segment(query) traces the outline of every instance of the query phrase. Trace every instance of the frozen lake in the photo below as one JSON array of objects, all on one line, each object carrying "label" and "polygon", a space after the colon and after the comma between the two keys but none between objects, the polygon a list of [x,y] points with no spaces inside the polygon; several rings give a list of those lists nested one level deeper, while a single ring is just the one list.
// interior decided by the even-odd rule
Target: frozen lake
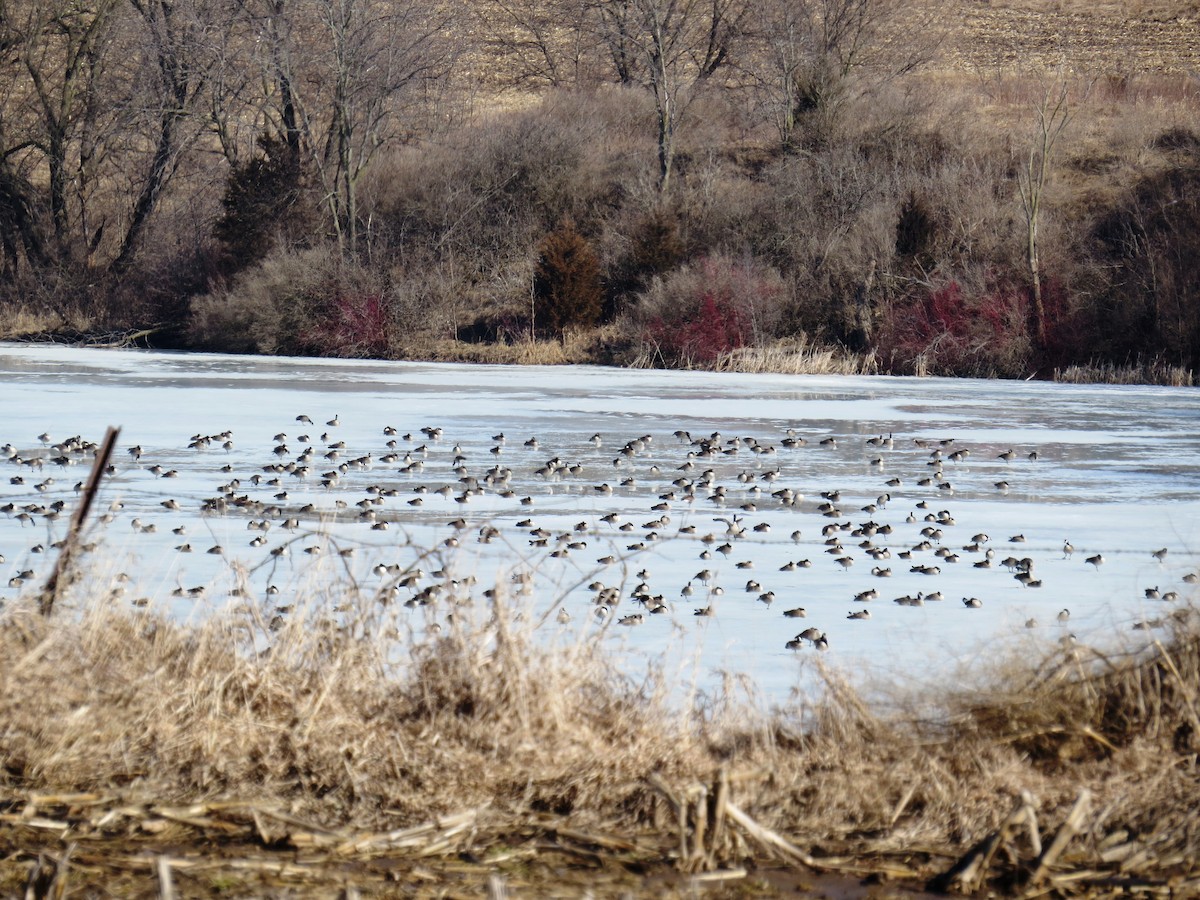
[{"label": "frozen lake", "polygon": [[[698,660],[703,679],[716,671],[738,672],[761,697],[780,700],[802,682],[800,661],[818,653],[810,640],[790,650],[786,643],[810,626],[828,637],[822,660],[852,672],[937,681],[999,646],[1024,642],[1043,648],[1068,634],[1098,644],[1135,642],[1135,623],[1154,623],[1194,598],[1200,539],[1200,393],[1191,389],[926,379],[720,375],[708,373],[334,361],[0,345],[3,409],[0,497],[0,602],[44,581],[90,460],[60,445],[72,435],[99,442],[108,424],[122,427],[115,474],[104,485],[100,510],[120,504],[103,538],[115,571],[129,574],[128,601],[168,604],[182,617],[220,606],[240,576],[266,610],[293,605],[316,585],[351,579],[372,588],[406,582],[388,595],[418,629],[450,612],[452,595],[477,605],[484,589],[530,571],[532,601],[546,631],[605,628],[614,652]],[[1033,561],[1023,584],[1007,558]],[[607,614],[597,612],[597,583],[610,591]],[[202,505],[224,495],[228,509],[202,514]]]}]

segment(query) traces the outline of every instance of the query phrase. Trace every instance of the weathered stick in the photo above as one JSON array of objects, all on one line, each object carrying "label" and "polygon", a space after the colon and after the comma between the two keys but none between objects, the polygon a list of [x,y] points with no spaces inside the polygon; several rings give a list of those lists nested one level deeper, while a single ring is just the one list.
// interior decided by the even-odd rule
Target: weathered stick
[{"label": "weathered stick", "polygon": [[716,868],[716,855],[721,851],[725,836],[725,825],[726,805],[729,795],[729,782],[727,769],[723,765],[718,771],[717,780],[714,790],[714,799],[712,816],[711,847],[709,856],[710,868]]},{"label": "weathered stick", "polygon": [[1071,810],[1052,841],[1039,858],[1036,865],[1029,878],[1029,884],[1036,884],[1045,874],[1047,869],[1054,864],[1064,851],[1071,839],[1083,830],[1085,819],[1089,812],[1091,797],[1090,791],[1084,787],[1080,792]]},{"label": "weathered stick", "polygon": [[688,863],[689,870],[694,872],[705,867],[708,818],[707,788],[697,783],[688,794],[694,808],[693,819],[693,831],[691,857]]},{"label": "weathered stick", "polygon": [[687,834],[687,803],[686,798],[677,798],[669,786],[657,773],[653,773],[647,778],[648,783],[666,799],[676,819],[676,825],[678,829],[680,845],[679,852],[679,867],[685,866],[689,857]]},{"label": "weathered stick", "polygon": [[120,429],[109,426],[97,452],[79,504],[72,517],[67,534],[53,570],[39,598],[39,612],[48,618],[51,614],[61,585],[70,580],[69,570],[71,559],[78,543],[79,533],[92,505],[112,454]]},{"label": "weathered stick", "polygon": [[159,885],[159,900],[176,900],[177,895],[175,890],[170,859],[163,854],[156,857],[155,868],[156,875]]},{"label": "weathered stick", "polygon": [[733,804],[725,801],[725,814],[743,829],[751,837],[766,847],[781,851],[786,857],[815,869],[821,868],[816,860],[777,833],[759,824]]},{"label": "weathered stick", "polygon": [[[994,855],[1007,839],[1011,830],[1023,824],[1030,825],[1034,811],[1030,796],[1024,794],[1018,798],[1009,814],[999,828],[974,845],[949,869],[930,880],[927,886],[930,890],[943,893],[955,886],[960,886],[964,892],[971,893],[977,890],[985,880]],[[1034,824],[1030,833],[1031,843],[1036,829]]]}]

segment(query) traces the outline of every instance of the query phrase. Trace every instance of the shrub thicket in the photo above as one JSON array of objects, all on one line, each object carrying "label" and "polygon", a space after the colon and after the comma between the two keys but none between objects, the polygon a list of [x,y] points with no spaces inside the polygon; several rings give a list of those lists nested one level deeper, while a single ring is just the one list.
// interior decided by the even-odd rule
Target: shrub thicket
[{"label": "shrub thicket", "polygon": [[1046,188],[1038,235],[1046,338],[1030,341],[1028,269],[1017,173],[1028,145],[1030,83],[987,88],[999,111],[984,126],[947,96],[936,104],[910,86],[842,98],[836,135],[806,135],[806,115],[789,147],[730,97],[711,91],[691,108],[691,125],[679,134],[674,185],[665,195],[655,185],[652,101],[631,87],[548,92],[536,102],[445,127],[436,138],[381,153],[359,182],[360,252],[347,256],[322,234],[318,196],[305,190],[285,148],[269,144],[225,179],[224,190],[197,194],[194,207],[162,206],[139,267],[116,283],[88,271],[30,265],[49,240],[15,170],[0,198],[0,212],[13,227],[2,249],[10,294],[22,308],[66,309],[64,295],[98,313],[93,323],[189,321],[190,345],[250,352],[420,356],[487,355],[487,345],[514,347],[535,332],[546,336],[607,323],[586,342],[598,361],[640,359],[668,365],[710,365],[722,352],[792,340],[864,355],[888,371],[1040,377],[1081,364],[1094,371],[1150,358],[1185,369],[1200,366],[1200,316],[1196,311],[1200,179],[1192,94],[1168,97],[1158,107],[1084,98],[1072,122],[1089,124],[1065,133]]},{"label": "shrub thicket", "polygon": [[761,344],[774,337],[786,293],[785,285],[777,272],[752,258],[738,260],[719,255],[701,259],[697,264],[678,269],[663,278],[656,279],[643,297],[636,314],[641,324],[642,340],[649,351],[649,364],[671,366],[709,366],[723,354],[750,344]]}]

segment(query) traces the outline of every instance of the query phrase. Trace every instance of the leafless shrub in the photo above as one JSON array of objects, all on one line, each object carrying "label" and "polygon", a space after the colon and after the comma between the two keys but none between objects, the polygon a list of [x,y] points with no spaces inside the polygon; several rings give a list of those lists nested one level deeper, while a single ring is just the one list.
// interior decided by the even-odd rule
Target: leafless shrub
[{"label": "leafless shrub", "polygon": [[384,354],[388,345],[388,310],[390,294],[378,274],[356,264],[344,262],[334,247],[326,246],[268,256],[261,264],[238,275],[229,286],[197,299],[192,305],[191,338],[196,345],[241,352],[359,356]]},{"label": "leafless shrub", "polygon": [[658,357],[660,365],[709,366],[723,354],[747,345],[758,345],[773,337],[787,300],[786,287],[778,273],[753,258],[734,259],[726,256],[705,257],[693,266],[686,266],[653,281],[630,320],[652,357]]}]

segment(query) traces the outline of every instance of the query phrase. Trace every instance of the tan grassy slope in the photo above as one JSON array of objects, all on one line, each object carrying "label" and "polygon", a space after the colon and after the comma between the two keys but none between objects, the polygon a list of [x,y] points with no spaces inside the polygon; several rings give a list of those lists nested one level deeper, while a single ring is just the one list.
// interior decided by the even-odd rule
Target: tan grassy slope
[{"label": "tan grassy slope", "polygon": [[[945,872],[976,843],[978,852],[942,886],[1101,895],[1125,889],[1200,891],[1200,838],[1195,801],[1200,794],[1200,641],[1190,612],[1171,619],[1171,634],[1139,655],[1104,657],[1073,647],[1035,671],[1025,664],[985,676],[1005,689],[922,701],[922,712],[884,714],[865,708],[852,689],[830,677],[824,699],[765,714],[724,697],[692,705],[667,698],[673,674],[621,675],[598,643],[537,635],[506,598],[490,609],[461,610],[459,627],[419,642],[396,625],[415,613],[383,606],[373,597],[339,594],[340,614],[298,609],[274,631],[253,602],[195,626],[105,601],[48,622],[25,606],[0,617],[0,894],[19,892],[29,880],[147,894],[173,883],[182,894],[325,896],[345,886],[376,896],[476,895],[487,881],[523,896],[580,895],[585,884],[606,896],[630,889],[649,895],[688,892],[689,879],[716,870],[729,892],[772,892],[786,883],[772,870],[787,864],[803,881],[821,872],[876,877],[915,887]],[[1075,827],[1052,839],[1077,802]]]}]

